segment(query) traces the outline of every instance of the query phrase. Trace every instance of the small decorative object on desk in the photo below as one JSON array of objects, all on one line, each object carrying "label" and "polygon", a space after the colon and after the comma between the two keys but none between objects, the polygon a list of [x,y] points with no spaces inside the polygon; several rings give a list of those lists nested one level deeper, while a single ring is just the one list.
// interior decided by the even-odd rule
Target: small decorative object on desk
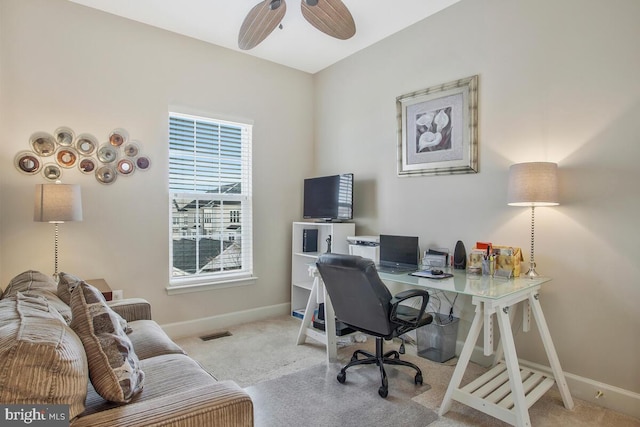
[{"label": "small decorative object on desk", "polygon": [[327,253],[331,253],[332,251],[332,238],[330,234],[326,239],[327,245]]}]

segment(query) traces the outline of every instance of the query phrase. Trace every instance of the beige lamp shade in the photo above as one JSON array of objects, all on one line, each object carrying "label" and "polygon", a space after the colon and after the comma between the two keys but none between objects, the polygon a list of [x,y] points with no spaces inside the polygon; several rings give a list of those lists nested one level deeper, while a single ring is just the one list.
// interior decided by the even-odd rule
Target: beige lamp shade
[{"label": "beige lamp shade", "polygon": [[60,223],[70,221],[82,221],[82,210],[81,191],[79,185],[57,184],[36,184],[34,212],[34,221],[41,222]]},{"label": "beige lamp shade", "polygon": [[527,162],[512,165],[509,170],[508,187],[508,193],[507,197],[508,205],[515,206],[531,206],[535,207],[544,206],[554,206],[559,204],[557,173],[557,164],[548,162]]}]

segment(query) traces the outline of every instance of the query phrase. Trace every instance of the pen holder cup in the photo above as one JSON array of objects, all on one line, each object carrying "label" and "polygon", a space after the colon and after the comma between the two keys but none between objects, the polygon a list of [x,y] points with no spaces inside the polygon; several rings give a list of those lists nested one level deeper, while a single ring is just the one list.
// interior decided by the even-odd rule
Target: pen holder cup
[{"label": "pen holder cup", "polygon": [[494,260],[490,259],[483,259],[482,262],[482,275],[493,275],[495,267]]}]

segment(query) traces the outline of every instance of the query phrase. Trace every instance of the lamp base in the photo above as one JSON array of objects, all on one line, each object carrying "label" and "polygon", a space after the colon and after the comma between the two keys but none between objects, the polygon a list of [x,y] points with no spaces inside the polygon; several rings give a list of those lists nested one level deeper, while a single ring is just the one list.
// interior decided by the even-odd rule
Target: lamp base
[{"label": "lamp base", "polygon": [[539,275],[535,270],[536,265],[535,262],[532,262],[531,261],[529,270],[525,273],[525,276],[529,278],[534,278],[539,277]]}]

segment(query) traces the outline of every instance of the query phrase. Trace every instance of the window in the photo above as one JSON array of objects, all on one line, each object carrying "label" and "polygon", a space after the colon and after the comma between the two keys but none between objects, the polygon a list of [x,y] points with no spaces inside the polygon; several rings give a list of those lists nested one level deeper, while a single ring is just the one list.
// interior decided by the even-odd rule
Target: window
[{"label": "window", "polygon": [[252,274],[252,211],[251,176],[251,125],[211,119],[175,113],[169,113],[169,186],[171,221],[170,250],[172,265],[170,280],[172,286],[225,282],[250,278]]}]

